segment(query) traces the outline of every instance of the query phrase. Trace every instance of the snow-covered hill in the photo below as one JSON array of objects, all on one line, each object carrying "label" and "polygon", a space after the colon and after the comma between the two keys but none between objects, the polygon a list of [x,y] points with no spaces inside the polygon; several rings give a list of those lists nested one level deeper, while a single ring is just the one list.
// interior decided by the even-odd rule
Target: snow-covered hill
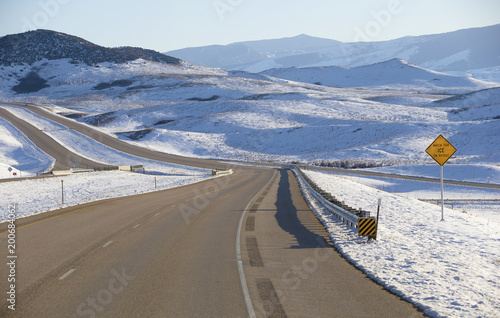
[{"label": "snow-covered hill", "polygon": [[322,67],[271,69],[260,73],[267,75],[288,80],[335,87],[368,87],[376,89],[393,89],[436,91],[444,91],[449,88],[455,91],[461,87],[466,91],[473,87],[479,89],[488,85],[481,81],[465,77],[460,77],[425,69],[409,63],[400,59],[394,59],[371,65],[351,68],[334,66]]},{"label": "snow-covered hill", "polygon": [[[493,120],[500,120],[500,87],[495,87],[497,88],[486,89],[470,93],[453,96],[448,98],[436,101],[429,104],[430,107],[442,107],[455,108],[449,112],[449,120],[458,121],[470,121]],[[496,129],[500,130],[500,126]]]},{"label": "snow-covered hill", "polygon": [[[497,144],[500,139],[496,114],[476,115],[474,119],[455,121],[455,113],[463,112],[463,107],[438,107],[432,102],[451,95],[435,95],[443,91],[471,91],[490,86],[486,83],[457,78],[447,82],[447,87],[437,90],[430,78],[423,78],[408,85],[403,82],[398,84],[397,79],[411,78],[411,72],[438,75],[392,60],[384,70],[374,84],[394,78],[394,84],[383,90],[373,90],[374,85],[368,76],[358,87],[336,88],[281,80],[268,76],[190,66],[172,65],[142,60],[119,64],[103,63],[96,67],[85,64],[73,64],[68,59],[37,62],[30,66],[3,67],[0,74],[3,99],[40,102],[59,105],[56,111],[116,134],[119,138],[161,151],[188,156],[212,158],[321,162],[325,161],[333,164],[374,165],[431,161],[424,152],[430,141],[442,132],[460,151],[451,162],[493,164],[500,161]],[[48,86],[36,92],[23,94],[9,90],[18,80],[8,74],[27,74],[35,69]],[[488,137],[496,147],[481,147],[481,142]],[[449,87],[453,83],[460,83],[461,87]],[[355,70],[362,73],[363,67]]]},{"label": "snow-covered hill", "polygon": [[[354,42],[360,39],[353,39],[353,43],[346,43],[325,39],[320,39],[304,35],[290,38],[236,43],[225,46],[192,48],[167,52],[171,55],[193,63],[222,68],[259,72],[272,68],[327,66],[339,65],[353,67],[377,63],[396,58],[400,58],[429,69],[447,72],[452,71],[469,72],[479,76],[484,75],[481,79],[492,80],[497,78],[498,72],[492,72],[491,68],[500,66],[500,46],[497,40],[500,34],[500,24],[487,27],[467,29],[442,34],[408,37],[382,42]],[[231,55],[230,59],[219,59],[227,55]]]},{"label": "snow-covered hill", "polygon": [[91,65],[104,62],[122,63],[135,60],[139,58],[171,64],[179,64],[181,60],[154,51],[131,47],[109,48],[102,47],[75,36],[49,30],[37,30],[18,34],[8,35],[0,38],[0,65],[30,64],[42,60],[53,60],[69,58],[75,62],[79,61]]}]

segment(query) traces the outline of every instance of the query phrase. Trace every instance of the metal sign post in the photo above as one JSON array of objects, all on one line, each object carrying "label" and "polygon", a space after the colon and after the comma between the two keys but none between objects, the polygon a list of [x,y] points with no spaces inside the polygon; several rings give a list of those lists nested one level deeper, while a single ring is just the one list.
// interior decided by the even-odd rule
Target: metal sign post
[{"label": "metal sign post", "polygon": [[444,190],[443,173],[443,165],[441,165],[440,168],[440,175],[441,193],[441,211],[442,217],[441,221],[444,221]]},{"label": "metal sign post", "polygon": [[444,221],[444,197],[443,166],[448,160],[457,150],[456,148],[441,135],[439,135],[430,146],[426,149],[426,153],[430,155],[440,166],[440,172],[441,194],[441,207],[442,217],[441,221]]}]

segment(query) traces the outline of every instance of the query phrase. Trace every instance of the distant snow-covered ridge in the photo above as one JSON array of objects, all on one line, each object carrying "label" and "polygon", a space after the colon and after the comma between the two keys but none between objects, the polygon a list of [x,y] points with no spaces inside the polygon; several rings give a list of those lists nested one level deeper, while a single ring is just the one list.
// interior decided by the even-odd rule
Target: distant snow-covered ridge
[{"label": "distant snow-covered ridge", "polygon": [[260,72],[272,68],[308,67],[342,65],[352,67],[367,65],[395,58],[401,58],[429,69],[446,72],[466,72],[473,69],[476,76],[480,76],[484,73],[481,69],[486,72],[486,76],[481,78],[498,78],[499,70],[491,72],[487,70],[500,65],[500,47],[495,39],[500,33],[500,24],[491,26],[467,29],[440,34],[406,37],[388,41],[374,42],[356,42],[346,43],[304,35],[288,38],[234,43],[223,46],[200,47],[188,48],[167,52],[168,54],[193,63],[236,70],[243,70],[251,72]]},{"label": "distant snow-covered ridge", "polygon": [[[48,99],[59,100],[66,104],[68,98],[85,103],[94,99],[113,98],[120,104],[137,100],[146,101],[186,101],[192,98],[202,101],[216,95],[219,100],[249,99],[264,98],[269,93],[273,99],[281,94],[293,94],[310,98],[328,98],[339,94],[323,86],[346,88],[364,88],[439,94],[467,93],[499,85],[464,77],[454,76],[424,69],[401,60],[397,59],[362,67],[351,68],[333,67],[273,69],[259,74],[237,71],[227,71],[184,63],[173,65],[139,59],[130,62],[117,64],[108,62],[93,66],[75,62],[69,58],[58,60],[44,60],[30,64],[4,66],[0,68],[0,96],[5,99],[32,100]],[[304,84],[321,84],[306,86]],[[358,92],[360,96],[364,93]]]},{"label": "distant snow-covered ridge", "polygon": [[261,74],[294,81],[334,87],[368,87],[374,89],[391,89],[395,90],[399,89],[421,91],[437,91],[451,93],[459,93],[466,92],[473,88],[476,90],[500,85],[496,83],[490,83],[466,77],[461,77],[447,74],[425,69],[409,63],[400,59],[394,59],[387,61],[365,66],[355,67],[347,67],[331,66],[319,67],[272,69],[261,72]]}]

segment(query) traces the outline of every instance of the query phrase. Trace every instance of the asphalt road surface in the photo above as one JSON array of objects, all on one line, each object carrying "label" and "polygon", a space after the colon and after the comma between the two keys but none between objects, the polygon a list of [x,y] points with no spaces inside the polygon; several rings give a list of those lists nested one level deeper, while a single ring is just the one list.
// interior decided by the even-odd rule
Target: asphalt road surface
[{"label": "asphalt road surface", "polygon": [[[423,317],[415,307],[386,291],[348,263],[332,246],[324,229],[311,212],[302,197],[294,176],[287,169],[277,169],[234,166],[235,174],[182,187],[140,195],[94,202],[17,220],[14,269],[16,299],[14,312],[5,299],[0,308],[0,317]],[[148,158],[203,167],[226,166],[217,162],[172,156],[131,146],[106,135],[90,131],[100,141],[121,150]],[[6,279],[12,274],[12,266],[0,266],[0,277],[3,296],[11,289]],[[7,223],[0,225],[0,246],[7,263]],[[75,130],[88,128],[66,125]],[[50,146],[47,154],[54,155]]]}]

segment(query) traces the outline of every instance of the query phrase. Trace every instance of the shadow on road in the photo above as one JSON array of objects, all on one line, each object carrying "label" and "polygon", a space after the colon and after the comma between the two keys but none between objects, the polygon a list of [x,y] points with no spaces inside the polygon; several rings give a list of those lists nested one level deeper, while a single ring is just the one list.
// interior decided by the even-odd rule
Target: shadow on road
[{"label": "shadow on road", "polygon": [[289,179],[288,170],[284,169],[280,169],[280,179],[277,196],[277,200],[275,204],[277,211],[275,217],[280,227],[285,231],[294,236],[296,240],[296,244],[291,245],[290,248],[310,248],[329,247],[322,236],[309,230],[306,226],[303,225],[299,218],[299,214],[304,213],[312,213],[308,210],[297,210],[293,203]]}]

